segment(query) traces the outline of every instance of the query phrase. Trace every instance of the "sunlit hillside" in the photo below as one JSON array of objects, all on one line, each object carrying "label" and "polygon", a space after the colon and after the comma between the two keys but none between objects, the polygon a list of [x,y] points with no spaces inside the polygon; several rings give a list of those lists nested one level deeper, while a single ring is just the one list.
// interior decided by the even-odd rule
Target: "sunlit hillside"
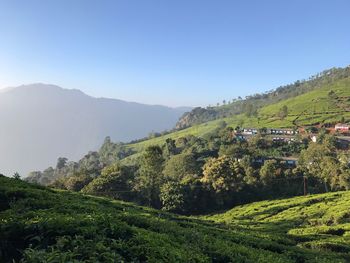
[{"label": "sunlit hillside", "polygon": [[[283,128],[290,127],[305,126],[322,123],[334,123],[339,122],[344,118],[345,120],[350,119],[350,77],[335,82],[330,85],[326,85],[310,92],[260,108],[257,115],[253,117],[249,117],[244,114],[236,115],[229,117],[207,122],[202,124],[195,125],[192,127],[155,138],[150,139],[137,143],[131,144],[128,146],[139,151],[150,145],[163,143],[168,138],[176,139],[188,135],[202,136],[212,131],[224,120],[230,126],[253,127],[260,128],[264,127],[273,128]],[[279,112],[285,104],[288,108],[288,113],[286,117],[282,119],[279,116]]]},{"label": "sunlit hillside", "polygon": [[190,218],[104,198],[92,197],[66,191],[59,191],[33,185],[14,179],[0,177],[0,262],[20,261],[25,262],[178,262],[331,262],[349,262],[349,208],[350,192],[345,192],[258,203],[236,208],[228,213],[202,218]]}]

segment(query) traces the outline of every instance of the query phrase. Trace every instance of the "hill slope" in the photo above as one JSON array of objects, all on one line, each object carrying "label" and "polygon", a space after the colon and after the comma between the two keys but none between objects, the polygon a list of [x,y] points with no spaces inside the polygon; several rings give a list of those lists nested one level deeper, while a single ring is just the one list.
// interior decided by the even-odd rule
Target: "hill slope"
[{"label": "hill slope", "polygon": [[[346,262],[349,258],[350,245],[346,244],[349,232],[348,215],[339,213],[345,209],[349,210],[350,192],[324,195],[276,201],[271,203],[263,202],[241,207],[236,209],[239,213],[235,216],[235,210],[223,215],[213,216],[208,219],[220,221],[219,225],[205,219],[183,217],[125,203],[63,191],[56,191],[43,187],[33,185],[14,179],[0,177],[0,261],[5,262],[21,259],[25,262],[114,262],[118,261],[149,262]],[[333,220],[326,237],[333,235],[341,244],[331,247],[331,251],[325,250],[330,247],[315,246],[316,250],[298,246],[300,238],[297,231],[287,234],[283,225],[300,225],[301,215],[304,222],[312,221],[317,214],[300,213],[307,210],[298,209],[306,206],[307,202],[314,208],[321,205],[320,213],[326,210],[331,213],[331,206],[338,205],[337,220]],[[304,233],[303,239],[323,240],[323,236],[310,231]],[[290,212],[294,211],[294,216],[282,217],[277,215],[283,215],[282,208]],[[269,217],[275,219],[279,224],[275,226],[274,220],[267,224]],[[247,228],[250,220],[257,227]],[[228,225],[222,223],[227,218],[231,218]],[[235,226],[231,223],[234,214]]]},{"label": "hill slope", "polygon": [[211,216],[205,218],[213,221],[217,223],[223,223],[228,225],[234,229],[240,229],[243,231],[255,232],[257,236],[263,236],[281,242],[292,242],[298,247],[315,249],[316,250],[343,253],[350,261],[350,192],[337,192],[333,193],[314,195],[303,197],[298,197],[282,200],[267,201],[259,202],[237,207],[225,213]]},{"label": "hill slope", "polygon": [[[279,102],[264,106],[257,110],[257,115],[249,117],[245,114],[234,115],[203,123],[194,125],[191,127],[162,136],[141,142],[130,144],[129,147],[138,151],[143,149],[149,145],[162,143],[168,138],[174,139],[188,135],[202,136],[211,132],[224,120],[229,126],[234,127],[238,126],[262,128],[262,127],[275,128],[282,128],[311,125],[321,123],[333,123],[340,122],[343,117],[346,121],[350,121],[350,76],[349,76],[324,83],[313,90],[297,96],[279,101]],[[285,105],[288,107],[288,113],[286,117],[282,119],[279,116],[280,109]]]},{"label": "hill slope", "polygon": [[245,99],[239,98],[228,102],[224,101],[224,104],[220,106],[203,108],[195,108],[190,112],[186,113],[181,117],[176,126],[178,128],[184,128],[216,119],[228,117],[245,113],[252,116],[259,109],[266,106],[290,99],[306,93],[312,92],[321,88],[330,86],[342,80],[350,77],[350,66],[343,68],[335,68],[329,69],[310,77],[306,81],[305,79],[296,81],[291,84],[279,87],[273,90],[263,93],[246,96]]},{"label": "hill slope", "polygon": [[127,141],[146,136],[153,131],[160,131],[173,128],[177,120],[189,108],[172,108],[161,106],[154,106],[122,101],[114,99],[94,98],[87,95],[78,90],[67,90],[54,85],[34,84],[5,90],[0,93],[0,121],[1,125],[0,134],[0,149],[7,149],[0,152],[0,172],[10,174],[17,170],[21,174],[34,170],[43,169],[50,165],[55,165],[58,157],[63,156],[76,160],[88,151],[97,149],[102,143],[105,137],[109,135],[115,141]]}]

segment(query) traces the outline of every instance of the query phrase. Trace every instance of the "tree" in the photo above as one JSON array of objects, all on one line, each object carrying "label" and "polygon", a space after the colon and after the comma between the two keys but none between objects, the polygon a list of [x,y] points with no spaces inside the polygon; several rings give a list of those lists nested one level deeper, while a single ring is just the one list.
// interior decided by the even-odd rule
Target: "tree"
[{"label": "tree", "polygon": [[13,178],[19,180],[21,179],[21,177],[18,172],[16,172],[13,174]]},{"label": "tree", "polygon": [[165,158],[169,158],[171,156],[176,154],[177,152],[177,148],[175,142],[176,141],[170,138],[167,138],[165,142],[165,143],[162,148],[163,154],[163,155]]},{"label": "tree", "polygon": [[184,200],[184,196],[182,192],[182,187],[180,183],[176,182],[168,182],[163,185],[162,184],[161,190],[160,197],[162,204],[162,209],[168,211],[177,212],[181,212],[183,208]]},{"label": "tree", "polygon": [[180,182],[184,177],[189,175],[194,176],[198,174],[200,170],[200,168],[197,162],[193,153],[180,153],[182,154],[175,155],[170,158],[166,163],[163,172],[165,180],[169,181]]},{"label": "tree", "polygon": [[91,151],[83,157],[79,162],[79,172],[82,173],[88,174],[94,177],[97,177],[100,173],[102,169],[105,165],[100,161],[100,157],[98,152],[94,151]]},{"label": "tree", "polygon": [[288,112],[288,108],[285,104],[279,111],[279,116],[281,120],[285,119],[286,116],[287,118]]},{"label": "tree", "polygon": [[42,174],[42,172],[40,171],[33,171],[28,174],[28,175],[24,180],[30,183],[39,184],[41,184]]},{"label": "tree", "polygon": [[242,167],[244,175],[244,182],[248,184],[246,185],[252,185],[252,186],[256,185],[256,184],[258,180],[258,175],[256,171],[253,167],[253,161],[251,156],[249,155],[245,155],[240,161],[240,166]]},{"label": "tree", "polygon": [[223,120],[219,121],[217,125],[218,129],[223,129],[227,127],[227,123]]},{"label": "tree", "polygon": [[263,163],[265,164],[260,168],[260,172],[259,173],[261,182],[265,185],[269,185],[276,176],[277,166],[277,161],[275,160],[267,160]]},{"label": "tree", "polygon": [[66,180],[64,182],[65,187],[67,190],[74,191],[79,191],[82,189],[92,181],[92,177],[85,174],[76,174],[78,175],[71,176]]},{"label": "tree", "polygon": [[133,152],[130,148],[126,148],[124,144],[122,143],[113,143],[110,138],[111,137],[107,136],[104,141],[98,152],[100,161],[106,165],[110,165],[115,162],[124,158],[132,154]]},{"label": "tree", "polygon": [[267,142],[262,135],[259,134],[250,139],[249,144],[249,145],[253,150],[256,149],[262,149],[267,148],[268,145]]},{"label": "tree", "polygon": [[134,177],[134,168],[132,167],[125,166],[115,163],[115,164],[105,167],[102,171],[100,176],[95,179],[85,187],[83,188],[82,192],[92,194],[106,196],[127,201],[131,201],[133,196],[132,189],[132,184]]},{"label": "tree", "polygon": [[337,98],[337,97],[336,93],[332,90],[328,92],[328,94],[329,98],[333,99]]},{"label": "tree", "polygon": [[164,162],[162,150],[159,146],[148,146],[144,152],[140,160],[140,166],[138,175],[136,179],[135,190],[139,191],[142,196],[145,200],[148,205],[158,208],[160,207],[160,201],[159,196],[160,192],[160,188],[163,181],[163,166]]},{"label": "tree", "polygon": [[63,157],[59,157],[57,161],[56,169],[59,170],[66,166],[66,164],[68,160],[67,158]]},{"label": "tree", "polygon": [[[311,143],[307,149],[302,151],[299,158],[298,164],[300,168],[304,173],[305,176],[317,178],[324,182],[325,191],[328,191],[328,187],[326,178],[321,170],[325,168],[325,164],[322,163],[327,160],[326,157],[332,157],[334,151],[329,148],[329,144],[323,144]],[[331,160],[329,160],[329,158],[327,162]]]},{"label": "tree", "polygon": [[242,184],[244,175],[241,167],[240,167],[238,162],[229,157],[224,155],[224,156],[209,159],[203,168],[203,177],[201,178],[201,182],[211,187],[215,192],[230,191],[237,191],[241,189]]},{"label": "tree", "polygon": [[251,103],[245,103],[243,106],[243,110],[245,113],[247,117],[249,117],[256,116],[257,114],[257,110],[255,106]]}]

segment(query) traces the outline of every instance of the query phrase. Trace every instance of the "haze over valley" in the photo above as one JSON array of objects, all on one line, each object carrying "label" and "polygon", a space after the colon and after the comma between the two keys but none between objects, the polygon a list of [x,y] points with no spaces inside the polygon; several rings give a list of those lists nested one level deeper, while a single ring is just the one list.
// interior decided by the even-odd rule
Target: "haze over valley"
[{"label": "haze over valley", "polygon": [[0,151],[0,172],[9,175],[18,172],[25,177],[31,170],[40,170],[50,166],[55,166],[57,158],[63,156],[75,161],[84,154],[101,146],[105,137],[110,136],[113,141],[127,142],[147,136],[152,132],[159,132],[173,128],[182,114],[191,109],[185,107],[177,108],[155,105],[148,105],[114,99],[91,97],[78,90],[68,90],[54,85],[40,84],[30,84],[0,91],[0,149],[7,149]]}]

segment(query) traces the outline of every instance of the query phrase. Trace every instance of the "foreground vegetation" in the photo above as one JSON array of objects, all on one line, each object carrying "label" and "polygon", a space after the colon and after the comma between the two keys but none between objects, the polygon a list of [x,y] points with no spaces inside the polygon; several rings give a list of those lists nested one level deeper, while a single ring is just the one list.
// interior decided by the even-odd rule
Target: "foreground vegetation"
[{"label": "foreground vegetation", "polygon": [[55,190],[0,176],[0,262],[7,262],[84,262],[236,262],[348,262],[350,246],[348,241],[349,227],[349,211],[350,193],[346,192],[328,194],[270,202],[263,202],[240,207],[225,214],[204,218],[189,218],[104,198],[93,197],[71,192]]},{"label": "foreground vegetation", "polygon": [[349,262],[350,258],[350,192],[339,192],[333,193],[314,195],[304,197],[296,197],[291,199],[267,201],[259,202],[237,207],[225,213],[203,217],[208,220],[212,220],[217,223],[223,223],[231,229],[246,231],[250,233],[255,233],[256,236],[263,237],[286,244],[290,243],[302,248],[307,248],[322,251],[327,251],[331,254],[333,252],[342,254]]}]

